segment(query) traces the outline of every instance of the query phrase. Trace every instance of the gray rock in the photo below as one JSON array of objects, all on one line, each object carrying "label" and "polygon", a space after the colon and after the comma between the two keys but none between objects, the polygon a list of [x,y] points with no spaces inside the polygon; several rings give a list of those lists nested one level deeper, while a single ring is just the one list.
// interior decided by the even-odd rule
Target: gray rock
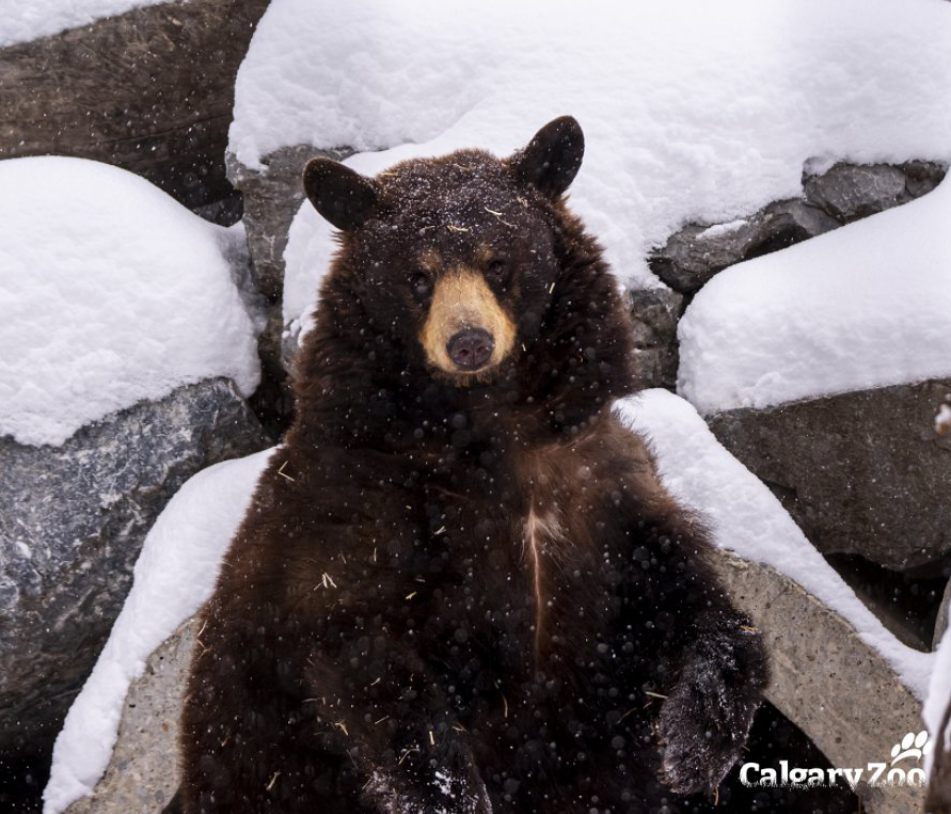
[{"label": "gray rock", "polygon": [[730,265],[775,251],[837,228],[840,224],[819,209],[799,200],[774,202],[747,219],[718,226],[689,225],[670,237],[666,245],[652,254],[649,260],[651,269],[671,288],[682,293],[696,292],[717,273]]},{"label": "gray rock", "polygon": [[684,297],[667,287],[633,290],[628,293],[633,326],[634,349],[638,386],[643,387],[664,387],[675,390],[679,359],[677,333],[677,326],[684,307]]},{"label": "gray rock", "polygon": [[284,328],[282,309],[284,269],[283,255],[287,245],[289,227],[304,198],[301,178],[304,165],[312,157],[323,156],[341,160],[352,154],[350,149],[320,150],[305,144],[280,149],[262,159],[264,170],[248,168],[229,153],[226,157],[228,177],[244,197],[244,221],[255,283],[267,302],[267,324],[259,339],[259,355],[261,359],[263,379],[254,401],[257,412],[278,428],[286,424],[293,408],[293,400],[287,380],[288,373],[292,375],[296,344],[283,342]]},{"label": "gray rock", "polygon": [[197,623],[193,617],[182,625],[147,659],[143,675],[131,685],[123,706],[117,741],[107,769],[91,797],[82,798],[66,808],[66,814],[158,814],[173,796],[179,784],[178,749],[179,720]]},{"label": "gray rock", "polygon": [[836,164],[824,174],[807,176],[803,180],[804,192],[807,200],[841,223],[848,223],[907,202],[934,189],[944,176],[946,169],[943,165],[931,162],[911,162],[903,165],[874,164],[868,165]]},{"label": "gray rock", "polygon": [[230,383],[219,379],[183,387],[160,401],[142,403],[86,427],[60,447],[28,447],[7,438],[0,439],[0,631],[0,753],[26,753],[51,742],[63,716],[91,668],[131,585],[132,569],[148,529],[177,489],[193,474],[212,463],[257,451],[268,445],[259,424]]},{"label": "gray rock", "polygon": [[[773,676],[766,697],[813,741],[835,768],[866,768],[870,761],[889,761],[891,746],[907,733],[921,730],[921,705],[880,654],[865,643],[851,625],[792,580],[763,564],[742,560],[727,552],[721,552],[715,566],[735,603],[752,617],[770,653]],[[924,788],[881,785],[871,788],[863,780],[856,789],[863,802],[862,810],[875,814],[908,814],[921,810]]]},{"label": "gray rock", "polygon": [[675,291],[688,294],[697,291],[718,272],[730,265],[764,255],[826,232],[862,217],[905,203],[930,191],[941,181],[948,169],[945,165],[929,162],[911,162],[901,165],[855,165],[839,163],[823,174],[804,174],[804,198],[778,201],[744,219],[728,224],[712,225],[690,224],[671,236],[665,245],[652,253],[649,259],[652,270]]},{"label": "gray rock", "polygon": [[287,243],[288,229],[304,198],[304,193],[301,180],[303,168],[310,158],[320,156],[341,160],[352,154],[352,149],[320,150],[307,144],[278,149],[261,160],[265,167],[260,170],[244,166],[229,152],[226,157],[228,179],[245,195],[244,220],[253,267],[259,290],[272,302],[280,302],[283,290],[284,263],[283,256]]},{"label": "gray rock", "polygon": [[233,193],[225,177],[224,156],[233,103],[235,77],[257,22],[268,4],[267,0],[192,0],[188,2],[169,2],[136,9],[77,29],[0,49],[0,158],[52,154],[90,158],[122,167],[142,175],[192,208],[213,203]]},{"label": "gray rock", "polygon": [[763,410],[739,409],[708,417],[708,423],[719,441],[774,492],[813,544],[824,554],[856,554],[893,570],[904,571],[927,566],[951,555],[951,539],[945,531],[951,526],[951,503],[948,499],[948,484],[951,480],[951,435],[939,433],[935,420],[939,407],[951,398],[951,381],[931,381],[919,384],[895,386],[794,403]]}]

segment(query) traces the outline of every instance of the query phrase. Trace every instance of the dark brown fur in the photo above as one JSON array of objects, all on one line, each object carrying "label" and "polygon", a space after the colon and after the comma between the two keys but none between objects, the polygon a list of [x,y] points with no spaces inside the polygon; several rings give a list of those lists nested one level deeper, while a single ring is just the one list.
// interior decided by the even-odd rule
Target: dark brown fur
[{"label": "dark brown fur", "polygon": [[[315,330],[306,337],[297,374],[298,420],[268,465],[204,614],[183,717],[181,798],[186,812],[472,812],[649,811],[676,798],[658,777],[683,793],[715,788],[743,745],[767,673],[762,645],[724,596],[707,562],[707,534],[663,491],[643,441],[621,425],[611,411],[612,401],[632,391],[630,325],[599,247],[561,200],[565,180],[550,176],[569,159],[547,147],[554,169],[529,149],[504,162],[480,151],[462,151],[440,159],[407,162],[360,187],[355,210],[333,210],[348,228],[322,292]],[[513,351],[482,380],[453,380],[430,368],[418,342],[433,287],[450,267],[482,268],[490,257],[503,257],[504,274],[489,281],[497,300],[519,329]],[[311,196],[323,211],[334,194],[322,188]],[[658,722],[664,763],[652,728]]]}]

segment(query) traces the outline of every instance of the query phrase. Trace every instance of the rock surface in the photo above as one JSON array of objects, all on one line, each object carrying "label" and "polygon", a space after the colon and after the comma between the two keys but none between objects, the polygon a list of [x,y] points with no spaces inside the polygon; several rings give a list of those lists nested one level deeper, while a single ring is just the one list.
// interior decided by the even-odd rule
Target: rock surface
[{"label": "rock surface", "polygon": [[749,217],[726,224],[708,225],[690,224],[671,236],[663,247],[653,252],[650,258],[651,269],[673,290],[687,294],[697,291],[717,273],[730,265],[764,255],[821,234],[858,219],[909,201],[932,190],[944,177],[947,167],[940,164],[916,161],[900,165],[858,165],[839,163],[823,174],[805,174],[803,180],[804,198],[774,202]]},{"label": "rock surface", "polygon": [[68,814],[158,814],[176,792],[179,782],[179,771],[177,763],[179,719],[197,623],[194,617],[181,625],[148,659],[141,677],[131,685],[123,707],[117,742],[110,763],[93,796],[79,799],[67,808]]},{"label": "rock surface", "polygon": [[91,668],[131,585],[132,569],[147,531],[170,498],[191,475],[211,464],[257,451],[268,445],[259,424],[230,383],[219,379],[182,387],[158,402],[144,402],[81,430],[61,447],[26,447],[6,438],[0,440],[0,631],[0,753],[25,754],[50,745],[65,713]]},{"label": "rock surface", "polygon": [[738,409],[707,417],[708,424],[721,444],[770,487],[812,543],[824,554],[858,554],[889,569],[906,571],[931,565],[951,556],[951,539],[945,531],[951,526],[951,503],[948,499],[948,484],[951,480],[951,435],[939,433],[935,420],[939,408],[951,399],[951,381],[944,380],[855,392],[760,410]]},{"label": "rock surface", "polygon": [[287,244],[289,227],[304,198],[301,179],[304,166],[311,157],[323,156],[341,160],[353,153],[350,149],[320,150],[307,145],[282,148],[263,159],[264,170],[248,168],[229,154],[226,158],[228,177],[244,197],[244,221],[255,284],[268,303],[266,328],[259,337],[259,353],[262,364],[262,382],[253,402],[257,413],[264,417],[265,423],[277,434],[289,424],[293,403],[286,380],[291,372],[296,345],[283,347],[284,322],[282,309],[284,268],[284,254]]},{"label": "rock surface", "polygon": [[661,387],[675,390],[678,365],[677,325],[684,308],[684,296],[666,287],[633,290],[628,293],[633,326],[635,364],[638,384],[642,388]]},{"label": "rock surface", "polygon": [[[766,697],[792,722],[802,729],[836,768],[865,768],[870,761],[888,761],[890,747],[906,733],[921,730],[921,703],[910,693],[881,655],[863,642],[851,625],[805,591],[799,584],[763,564],[744,561],[724,551],[715,564],[734,602],[749,614],[761,632],[770,654],[773,676]],[[924,789],[911,786],[866,786],[863,781],[856,789],[862,800],[862,810],[874,814],[910,814],[921,810]]]},{"label": "rock surface", "polygon": [[910,201],[933,190],[944,176],[947,167],[931,162],[914,161],[899,165],[878,164],[858,165],[843,163],[836,164],[825,173],[805,176],[803,180],[804,193],[807,201],[841,223],[848,223]]},{"label": "rock surface", "polygon": [[687,294],[696,292],[717,273],[732,264],[764,255],[837,228],[840,224],[816,207],[799,200],[774,202],[748,218],[731,223],[711,226],[689,225],[670,237],[666,246],[650,255],[650,268],[673,290]]},{"label": "rock surface", "polygon": [[235,77],[257,23],[269,0],[193,0],[152,5],[59,34],[0,49],[0,158],[52,154],[89,158],[123,167],[145,177],[192,209],[223,199],[233,192],[225,177],[224,156],[233,103]]}]

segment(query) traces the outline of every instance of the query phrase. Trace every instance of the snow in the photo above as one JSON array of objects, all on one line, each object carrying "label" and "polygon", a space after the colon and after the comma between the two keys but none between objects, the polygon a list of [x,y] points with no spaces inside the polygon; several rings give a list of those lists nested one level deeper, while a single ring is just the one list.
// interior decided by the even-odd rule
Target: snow
[{"label": "snow", "polygon": [[29,0],[25,2],[18,0],[0,0],[0,18],[4,21],[0,29],[0,47],[22,42],[26,42],[42,37],[56,34],[64,30],[84,26],[99,19],[122,14],[134,8],[155,5],[168,0],[67,0]]},{"label": "snow", "polygon": [[925,771],[929,776],[936,756],[941,751],[951,755],[951,719],[942,731],[942,724],[945,714],[951,706],[951,626],[945,632],[935,654],[935,664],[922,714],[922,718],[931,738],[932,748],[926,755]]},{"label": "snow", "polygon": [[716,224],[706,228],[695,237],[701,240],[709,240],[721,237],[739,229],[748,223],[748,219],[738,219],[728,223]]},{"label": "snow", "polygon": [[306,143],[320,149],[351,147],[360,153],[345,162],[364,171],[376,171],[408,157],[442,154],[461,147],[481,146],[503,156],[524,145],[543,123],[566,112],[578,117],[587,136],[586,161],[572,188],[572,205],[606,247],[607,257],[626,286],[658,286],[644,257],[687,221],[716,224],[746,216],[773,200],[800,195],[803,165],[826,166],[836,157],[857,162],[948,159],[951,154],[951,64],[946,57],[951,38],[951,7],[938,0],[725,0],[715,3],[696,0],[625,4],[603,0],[582,5],[561,1],[445,3],[434,0],[371,0],[359,3],[316,4],[308,0],[273,0],[259,24],[237,78],[229,148],[244,165],[262,170],[262,158],[280,147]]},{"label": "snow", "polygon": [[762,408],[796,400],[951,375],[951,229],[951,182],[945,180],[936,190],[920,199],[778,252],[732,266],[716,276],[698,293],[679,324],[680,366],[677,389],[704,414],[740,407]]},{"label": "snow", "polygon": [[51,776],[44,794],[44,814],[57,814],[78,798],[89,795],[104,772],[115,743],[124,702],[130,684],[143,674],[146,658],[207,600],[213,589],[222,558],[247,509],[259,477],[273,450],[268,450],[245,458],[221,463],[195,474],[174,496],[149,532],[134,570],[134,584],[93,671],[70,710],[55,744]]},{"label": "snow", "polygon": [[334,230],[317,212],[306,199],[292,221],[288,234],[288,242],[284,253],[285,269],[282,309],[284,324],[290,334],[299,337],[313,327],[313,312],[319,287],[327,271],[336,247],[332,237]]},{"label": "snow", "polygon": [[[885,658],[902,681],[920,699],[925,699],[936,656],[909,648],[888,631],[817,551],[766,486],[720,445],[692,405],[666,390],[650,390],[620,403],[621,417],[650,440],[663,483],[674,498],[698,511],[707,521],[717,546],[734,551],[740,558],[764,563],[799,583],[809,593],[847,620],[862,640]],[[946,682],[950,671],[935,676],[935,682]]]},{"label": "snow", "polygon": [[37,157],[0,161],[0,435],[10,435],[22,444],[60,445],[82,426],[144,399],[161,398],[180,385],[219,375],[231,378],[245,397],[254,391],[259,379],[255,320],[244,303],[228,258],[243,240],[241,229],[226,229],[205,222],[148,182],[124,170],[87,160],[57,157]]}]

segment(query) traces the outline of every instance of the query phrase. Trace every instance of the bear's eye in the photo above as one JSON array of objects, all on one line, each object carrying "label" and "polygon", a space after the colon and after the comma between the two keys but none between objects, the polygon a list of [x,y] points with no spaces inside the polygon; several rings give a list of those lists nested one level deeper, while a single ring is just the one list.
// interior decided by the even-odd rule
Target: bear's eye
[{"label": "bear's eye", "polygon": [[410,275],[409,280],[410,287],[414,295],[419,299],[424,300],[430,295],[432,286],[430,277],[425,271],[417,270]]},{"label": "bear's eye", "polygon": [[486,270],[487,276],[490,280],[501,282],[506,279],[508,272],[508,266],[505,261],[499,258],[495,258],[489,262]]}]

